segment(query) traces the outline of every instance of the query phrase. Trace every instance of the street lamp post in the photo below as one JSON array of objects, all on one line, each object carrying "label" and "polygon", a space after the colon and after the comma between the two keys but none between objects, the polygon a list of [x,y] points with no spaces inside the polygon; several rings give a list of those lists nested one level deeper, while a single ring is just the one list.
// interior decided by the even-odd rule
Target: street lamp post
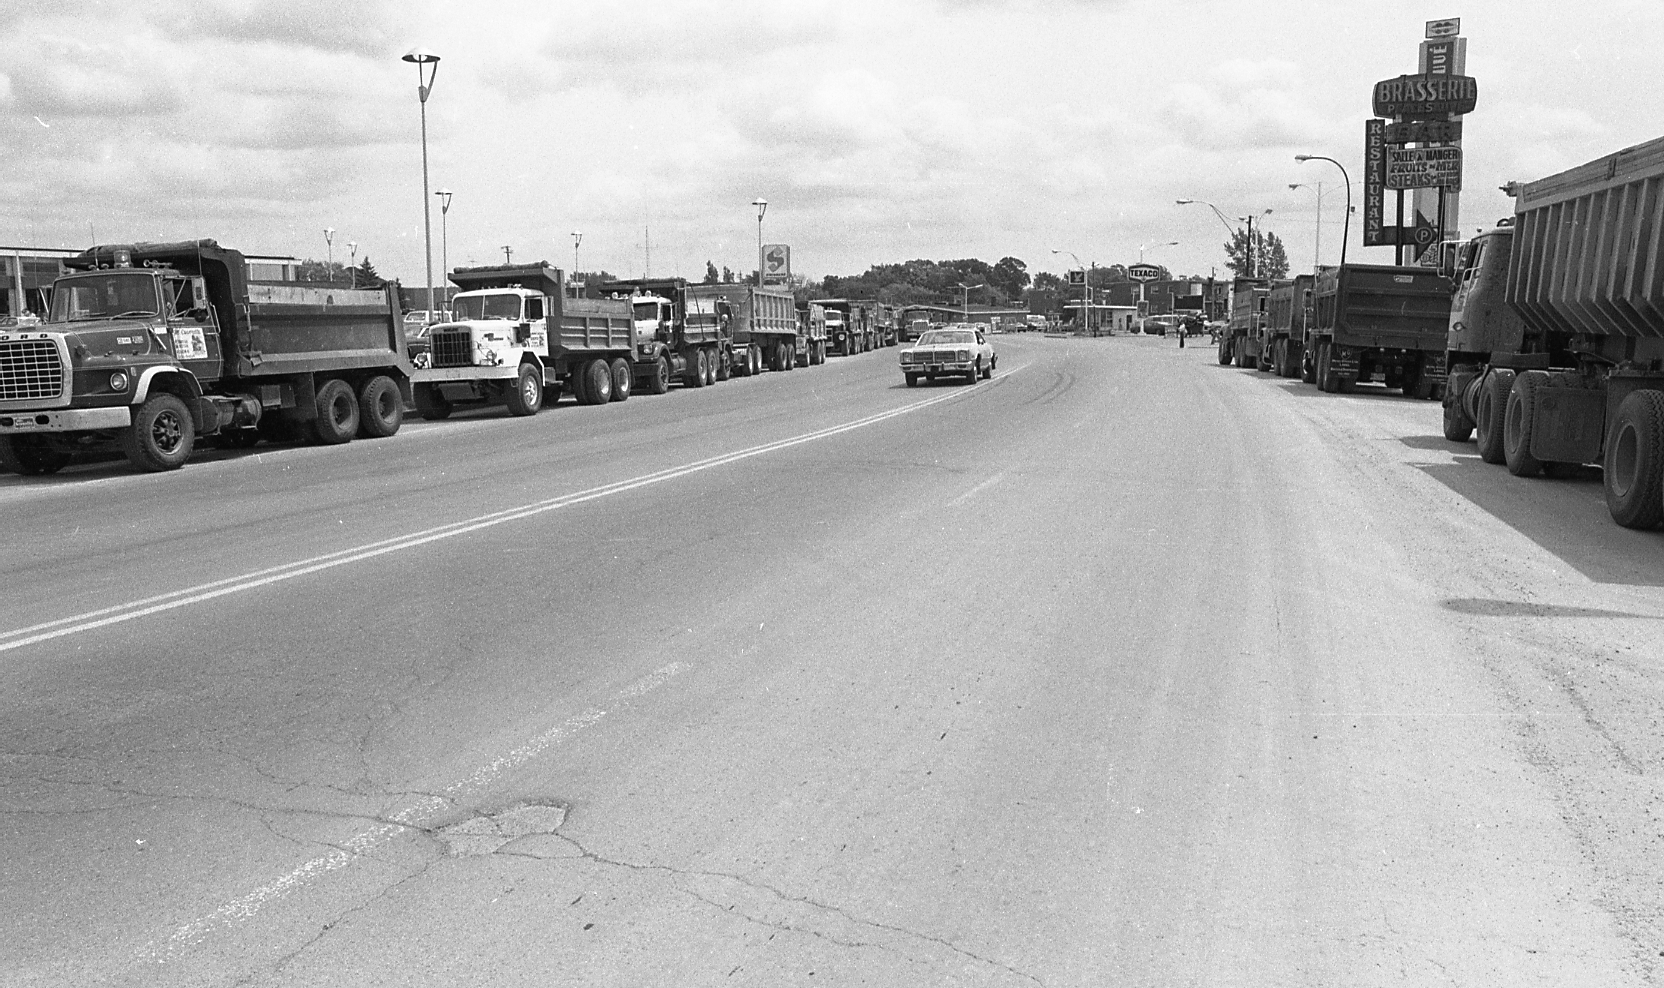
[{"label": "street lamp post", "polygon": [[962,313],[962,320],[968,323],[970,322],[968,311],[968,300],[969,290],[977,289],[985,286],[981,283],[972,285],[961,282],[957,285],[963,290]]},{"label": "street lamp post", "polygon": [[357,242],[350,241],[345,244],[349,247],[351,261],[349,268],[349,287],[356,288],[356,254]]},{"label": "street lamp post", "polygon": [[1083,281],[1081,321],[1079,327],[1083,332],[1087,331],[1090,314],[1089,296],[1091,288],[1087,267],[1074,252],[1053,248],[1051,254],[1067,253],[1074,260],[1078,268],[1082,271]]},{"label": "street lamp post", "polygon": [[758,254],[757,285],[759,289],[763,287],[764,273],[763,225],[763,219],[768,203],[766,199],[759,197],[753,201],[753,205],[757,207],[758,235]]},{"label": "street lamp post", "polygon": [[573,269],[573,274],[574,280],[577,276],[579,271],[579,249],[583,235],[582,231],[573,231],[571,235],[573,238],[574,262]]},{"label": "street lamp post", "polygon": [[1248,277],[1256,279],[1259,275],[1259,254],[1264,252],[1256,251],[1256,242],[1254,234],[1254,223],[1273,212],[1273,210],[1268,208],[1257,214],[1253,214],[1238,218],[1246,222],[1247,234],[1247,245]]},{"label": "street lamp post", "polygon": [[[441,200],[442,224],[442,255],[441,272],[442,278],[448,280],[448,210],[452,200],[453,193],[446,188],[442,188],[433,194]],[[444,294],[449,295],[448,287]],[[449,309],[447,296],[447,305],[445,309]]]},{"label": "street lamp post", "polygon": [[324,238],[326,241],[326,277],[329,283],[333,284],[332,238],[335,231],[334,227],[327,227],[323,229]]},{"label": "street lamp post", "polygon": [[416,65],[418,72],[418,93],[420,106],[423,185],[425,257],[425,268],[427,287],[427,318],[430,325],[434,322],[435,303],[431,264],[431,212],[429,201],[428,152],[427,147],[425,107],[432,90],[440,56],[422,47],[416,47],[406,53],[401,59]]},{"label": "street lamp post", "polygon": [[1291,183],[1287,186],[1291,191],[1303,188],[1315,191],[1317,217],[1314,226],[1314,274],[1321,263],[1321,238],[1322,206],[1324,191],[1321,182],[1317,182],[1314,186],[1301,183]]},{"label": "street lamp post", "polygon": [[1334,159],[1326,156],[1301,154],[1294,157],[1297,162],[1303,162],[1311,160],[1320,160],[1329,162],[1340,169],[1346,189],[1346,213],[1343,225],[1343,240],[1340,260],[1340,264],[1344,267],[1346,260],[1347,245],[1349,240],[1349,223],[1352,210],[1351,191],[1349,176],[1344,166]]}]

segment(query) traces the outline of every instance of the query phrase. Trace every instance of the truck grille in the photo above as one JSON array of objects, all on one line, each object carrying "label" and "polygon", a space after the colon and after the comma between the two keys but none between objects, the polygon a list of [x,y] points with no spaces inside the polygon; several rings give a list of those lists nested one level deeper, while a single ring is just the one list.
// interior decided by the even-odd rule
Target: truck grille
[{"label": "truck grille", "polygon": [[0,401],[9,401],[56,398],[63,394],[64,380],[63,363],[56,343],[50,339],[0,341]]},{"label": "truck grille", "polygon": [[471,333],[468,329],[452,330],[443,330],[435,329],[430,334],[432,367],[463,367],[472,365],[473,353]]}]

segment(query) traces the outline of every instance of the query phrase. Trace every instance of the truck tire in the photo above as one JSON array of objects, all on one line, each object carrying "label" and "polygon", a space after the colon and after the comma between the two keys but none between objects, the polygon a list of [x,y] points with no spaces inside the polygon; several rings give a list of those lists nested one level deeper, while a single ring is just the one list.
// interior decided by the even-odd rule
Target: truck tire
[{"label": "truck tire", "polygon": [[360,424],[359,435],[366,438],[383,438],[395,435],[402,424],[403,412],[403,399],[396,381],[385,375],[377,375],[370,378],[359,391],[358,398]]},{"label": "truck tire", "polygon": [[1461,404],[1461,396],[1458,391],[1455,395],[1446,395],[1443,412],[1443,437],[1451,442],[1464,443],[1471,437],[1474,429],[1474,423],[1467,415]]},{"label": "truck tire", "polygon": [[706,386],[714,386],[717,382],[719,356],[715,350],[701,348],[701,352],[705,359],[704,369]]},{"label": "truck tire", "polygon": [[661,354],[655,362],[654,369],[644,377],[644,383],[648,394],[662,395],[668,392],[671,382],[671,370],[669,360]]},{"label": "truck tire", "polygon": [[314,437],[320,444],[329,445],[343,444],[351,441],[359,430],[360,418],[357,399],[349,385],[339,378],[331,378],[317,391],[315,404],[317,415],[313,422]]},{"label": "truck tire", "polygon": [[[131,426],[120,434],[120,443],[123,453],[136,469],[146,472],[156,472],[177,469],[183,466],[193,452],[195,437],[194,424],[185,402],[171,393],[152,394],[134,413]],[[346,397],[352,404],[352,395],[349,389]]]},{"label": "truck tire", "polygon": [[1337,379],[1331,372],[1331,344],[1327,341],[1319,342],[1317,353],[1314,377],[1319,390],[1325,393],[1333,393],[1336,387]]},{"label": "truck tire", "polygon": [[416,383],[413,388],[413,399],[418,415],[425,420],[433,421],[444,420],[451,415],[453,407],[440,391],[437,385],[429,383]]},{"label": "truck tire", "polygon": [[505,404],[511,415],[521,417],[535,415],[544,404],[543,370],[541,364],[527,361],[520,364],[516,378],[511,387],[505,388]]},{"label": "truck tire", "polygon": [[633,392],[633,374],[629,361],[621,356],[612,360],[609,367],[612,383],[611,400],[617,402],[627,401]]},{"label": "truck tire", "polygon": [[1529,371],[1517,375],[1505,401],[1502,432],[1505,464],[1510,474],[1521,477],[1532,477],[1541,474],[1543,464],[1529,453],[1535,408],[1537,403],[1537,388],[1541,385],[1542,375]]},{"label": "truck tire", "polygon": [[1316,357],[1321,345],[1317,344],[1309,344],[1302,349],[1300,368],[1300,380],[1306,384],[1317,384],[1316,369]]},{"label": "truck tire", "polygon": [[581,386],[579,392],[579,401],[584,404],[599,405],[609,403],[612,397],[612,381],[610,364],[604,359],[594,358],[585,362],[581,369]]},{"label": "truck tire", "polygon": [[1493,370],[1484,380],[1476,403],[1475,428],[1479,455],[1483,462],[1500,465],[1505,462],[1503,443],[1503,415],[1515,372],[1508,370]]},{"label": "truck tire", "polygon": [[1232,362],[1232,350],[1231,337],[1223,333],[1219,339],[1217,346],[1218,351],[1217,356],[1218,365],[1227,366]]},{"label": "truck tire", "polygon": [[55,474],[71,461],[70,453],[48,446],[44,436],[0,436],[0,465],[18,474],[27,476]]},{"label": "truck tire", "polygon": [[1655,528],[1664,517],[1664,392],[1638,389],[1622,401],[1615,416],[1603,471],[1606,502],[1613,520],[1625,528],[1648,529]]},{"label": "truck tire", "polygon": [[772,372],[776,372],[784,370],[783,361],[783,347],[777,342],[770,346],[768,354],[768,369]]}]

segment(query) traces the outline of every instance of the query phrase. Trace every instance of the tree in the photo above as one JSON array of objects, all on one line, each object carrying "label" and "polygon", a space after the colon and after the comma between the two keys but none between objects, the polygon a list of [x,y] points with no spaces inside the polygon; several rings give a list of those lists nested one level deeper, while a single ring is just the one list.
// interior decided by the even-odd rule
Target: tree
[{"label": "tree", "polygon": [[713,262],[707,259],[706,272],[702,283],[709,285],[719,283],[720,276],[716,267]]},{"label": "tree", "polygon": [[732,269],[725,265],[722,269],[721,274],[721,280],[723,284],[732,284],[736,282],[736,277]]},{"label": "tree", "polygon": [[341,262],[321,262],[314,259],[305,259],[299,265],[297,271],[297,279],[302,282],[347,285],[349,278]]},{"label": "tree", "polygon": [[367,253],[354,270],[354,274],[350,280],[352,284],[359,288],[380,288],[384,286],[385,282],[374,267]]},{"label": "tree", "polygon": [[1065,287],[1065,283],[1062,278],[1049,272],[1041,272],[1034,276],[1032,284],[1028,292],[1032,293],[1038,291],[1061,292]]},{"label": "tree", "polygon": [[1256,230],[1253,235],[1253,265],[1249,265],[1249,234],[1245,228],[1238,228],[1223,246],[1227,255],[1227,266],[1239,277],[1256,277],[1276,280],[1286,277],[1288,270],[1288,262],[1285,247],[1277,234]]},{"label": "tree", "polygon": [[1031,280],[1023,261],[1014,257],[1005,256],[990,269],[989,284],[1008,297],[1013,299],[1021,297]]}]

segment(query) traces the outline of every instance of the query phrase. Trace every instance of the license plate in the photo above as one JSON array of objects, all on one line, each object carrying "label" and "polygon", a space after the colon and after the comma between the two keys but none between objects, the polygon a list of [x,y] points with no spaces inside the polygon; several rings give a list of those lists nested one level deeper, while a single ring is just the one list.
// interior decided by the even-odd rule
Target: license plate
[{"label": "license plate", "polygon": [[943,366],[939,364],[927,365],[927,371],[933,373],[942,371]]},{"label": "license plate", "polygon": [[13,419],[12,429],[15,431],[45,431],[49,428],[48,424],[38,423],[32,415],[28,417],[17,417]]}]

